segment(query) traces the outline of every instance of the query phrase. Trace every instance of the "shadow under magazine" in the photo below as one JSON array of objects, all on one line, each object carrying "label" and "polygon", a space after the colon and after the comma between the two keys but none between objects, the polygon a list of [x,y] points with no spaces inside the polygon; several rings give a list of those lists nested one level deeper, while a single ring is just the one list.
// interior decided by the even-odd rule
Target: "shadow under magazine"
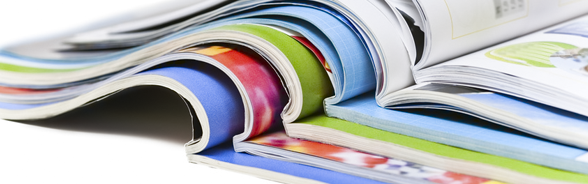
[{"label": "shadow under magazine", "polygon": [[128,135],[146,137],[168,141],[179,144],[183,144],[192,139],[192,122],[189,108],[180,96],[174,92],[166,88],[155,86],[141,86],[124,90],[90,104],[51,118],[39,120],[27,121],[16,121],[21,123],[49,128],[75,131],[99,133]]}]

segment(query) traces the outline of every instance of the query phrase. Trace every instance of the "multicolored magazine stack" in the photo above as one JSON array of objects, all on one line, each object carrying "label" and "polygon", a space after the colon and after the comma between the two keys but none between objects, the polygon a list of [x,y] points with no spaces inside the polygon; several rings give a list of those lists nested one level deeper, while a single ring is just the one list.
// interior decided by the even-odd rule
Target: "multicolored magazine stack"
[{"label": "multicolored magazine stack", "polygon": [[175,92],[185,100],[193,118],[193,139],[184,145],[190,162],[242,172],[285,183],[538,183],[588,183],[588,24],[588,1],[520,0],[267,0],[200,0],[189,6],[168,9],[162,13],[73,35],[14,45],[0,50],[0,119],[25,120],[49,118],[85,106],[123,90],[140,86],[160,86]]}]

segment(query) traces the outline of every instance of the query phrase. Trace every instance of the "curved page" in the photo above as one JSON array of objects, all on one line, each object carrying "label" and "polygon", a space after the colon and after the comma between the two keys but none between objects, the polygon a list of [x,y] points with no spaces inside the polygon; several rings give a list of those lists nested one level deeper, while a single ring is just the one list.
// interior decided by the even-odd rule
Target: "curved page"
[{"label": "curved page", "polygon": [[578,148],[555,143],[522,135],[511,129],[472,117],[464,116],[456,116],[445,111],[416,113],[386,109],[379,107],[374,100],[365,95],[334,106],[329,106],[327,110],[334,117],[343,119],[382,130],[414,137],[430,141],[480,152],[518,160],[559,169],[588,174],[587,167],[588,163],[578,159],[588,151]]},{"label": "curved page", "polygon": [[[456,172],[482,177],[490,178],[509,183],[588,183],[588,175],[543,166],[505,157],[473,151],[417,138],[401,134],[386,131],[359,124],[325,116],[316,116],[302,120],[295,126],[291,126],[292,133],[292,137],[304,137],[311,140],[324,141],[337,145],[348,147],[378,155],[400,159],[407,161]],[[353,114],[357,116],[366,116],[359,114]],[[375,106],[375,102],[370,102]]]}]

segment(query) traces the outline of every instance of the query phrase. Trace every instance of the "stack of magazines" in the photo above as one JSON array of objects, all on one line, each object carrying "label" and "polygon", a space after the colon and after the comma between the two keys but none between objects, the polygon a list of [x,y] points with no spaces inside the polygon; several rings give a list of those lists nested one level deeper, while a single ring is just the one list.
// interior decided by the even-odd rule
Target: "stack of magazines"
[{"label": "stack of magazines", "polygon": [[461,183],[476,184],[521,183],[588,183],[588,15],[588,1],[584,0],[232,0],[196,0],[181,6],[168,1],[156,14],[145,14],[132,20],[78,33],[9,46],[0,50],[0,118],[11,120],[30,120],[50,118],[86,106],[128,89],[139,89],[143,86],[157,86],[173,91],[183,99],[192,118],[192,139],[184,145],[189,162],[241,172],[284,183]]}]

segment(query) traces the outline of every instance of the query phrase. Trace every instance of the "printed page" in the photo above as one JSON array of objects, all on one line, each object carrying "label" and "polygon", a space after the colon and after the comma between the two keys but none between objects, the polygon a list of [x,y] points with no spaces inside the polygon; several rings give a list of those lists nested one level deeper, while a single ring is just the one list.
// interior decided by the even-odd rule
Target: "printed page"
[{"label": "printed page", "polygon": [[588,16],[585,16],[576,20],[572,21],[540,31],[536,33],[485,49],[471,54],[433,67],[454,66],[476,67],[503,73],[531,81],[556,90],[562,91],[571,96],[581,98],[579,102],[587,99],[588,83]]},{"label": "printed page", "polygon": [[[511,158],[508,163],[515,164],[513,160],[528,162],[576,172],[588,173],[586,169],[587,162],[576,160],[579,156],[588,152],[578,148],[555,143],[541,139],[532,138],[525,134],[496,124],[470,117],[444,111],[428,111],[420,113],[385,109],[377,105],[375,99],[369,93],[346,101],[339,104],[326,107],[326,111],[329,116],[353,122],[357,125],[367,125],[364,127],[374,127],[386,131],[421,139],[430,140],[446,145],[463,148],[474,151]],[[345,131],[356,131],[363,135],[376,135],[372,132],[362,131],[357,126],[352,128],[346,128]],[[413,147],[420,144],[409,144],[408,147]],[[532,158],[527,155],[534,155]],[[438,150],[428,150],[429,152]],[[556,172],[562,171],[555,169]],[[328,126],[332,128],[337,126]],[[481,147],[478,145],[486,145]],[[557,165],[552,163],[562,164]]]},{"label": "printed page", "polygon": [[[523,124],[514,124],[515,128],[534,135],[561,143],[570,145],[585,149],[587,148],[586,140],[586,136],[588,132],[588,117],[580,115],[552,107],[526,100],[510,96],[502,95],[497,93],[488,92],[484,93],[478,93],[458,94],[458,95],[493,108],[502,110],[507,113],[513,114],[526,120],[533,123],[531,127],[527,127]],[[583,154],[578,156],[575,160],[584,162],[588,162],[588,154]],[[488,117],[492,119],[496,117]]]},{"label": "printed page", "polygon": [[[408,91],[423,91],[436,93],[420,98],[416,95],[404,96],[405,100],[390,108],[397,109],[412,109],[433,108],[457,111],[484,119],[500,125],[516,129],[523,132],[564,144],[575,146],[586,149],[588,145],[586,142],[588,130],[588,117],[538,103],[515,97],[469,87],[429,83],[422,83],[406,89]],[[588,162],[588,154],[583,154],[575,159],[584,162]],[[434,96],[438,97],[442,95],[446,96],[435,100],[429,100]]]},{"label": "printed page", "polygon": [[415,69],[424,68],[455,57],[531,32],[548,26],[553,25],[588,12],[588,0],[478,0],[474,1],[468,0],[415,0],[417,7],[422,9],[425,22],[425,48],[423,57]]},{"label": "printed page", "polygon": [[[342,172],[346,171],[350,174],[360,176],[385,176],[385,179],[374,177],[374,179],[386,182],[403,181],[418,182],[423,181],[440,184],[453,182],[457,183],[461,182],[476,183],[481,184],[491,182],[501,183],[499,181],[448,171],[411,162],[389,157],[377,155],[334,145],[298,139],[290,137],[283,131],[279,131],[269,134],[261,135],[247,141],[246,143],[260,145],[285,150],[292,152],[288,156],[279,154],[280,152],[274,151],[267,149],[263,151],[284,157],[294,157],[303,160],[304,156],[309,157],[315,157],[315,160],[322,160],[319,162],[314,162],[318,167],[326,168],[335,166],[344,166],[338,169]],[[306,119],[308,121],[313,121],[327,120],[331,119],[320,114]],[[363,172],[348,172],[352,169]],[[386,173],[383,175],[377,172]]]}]

